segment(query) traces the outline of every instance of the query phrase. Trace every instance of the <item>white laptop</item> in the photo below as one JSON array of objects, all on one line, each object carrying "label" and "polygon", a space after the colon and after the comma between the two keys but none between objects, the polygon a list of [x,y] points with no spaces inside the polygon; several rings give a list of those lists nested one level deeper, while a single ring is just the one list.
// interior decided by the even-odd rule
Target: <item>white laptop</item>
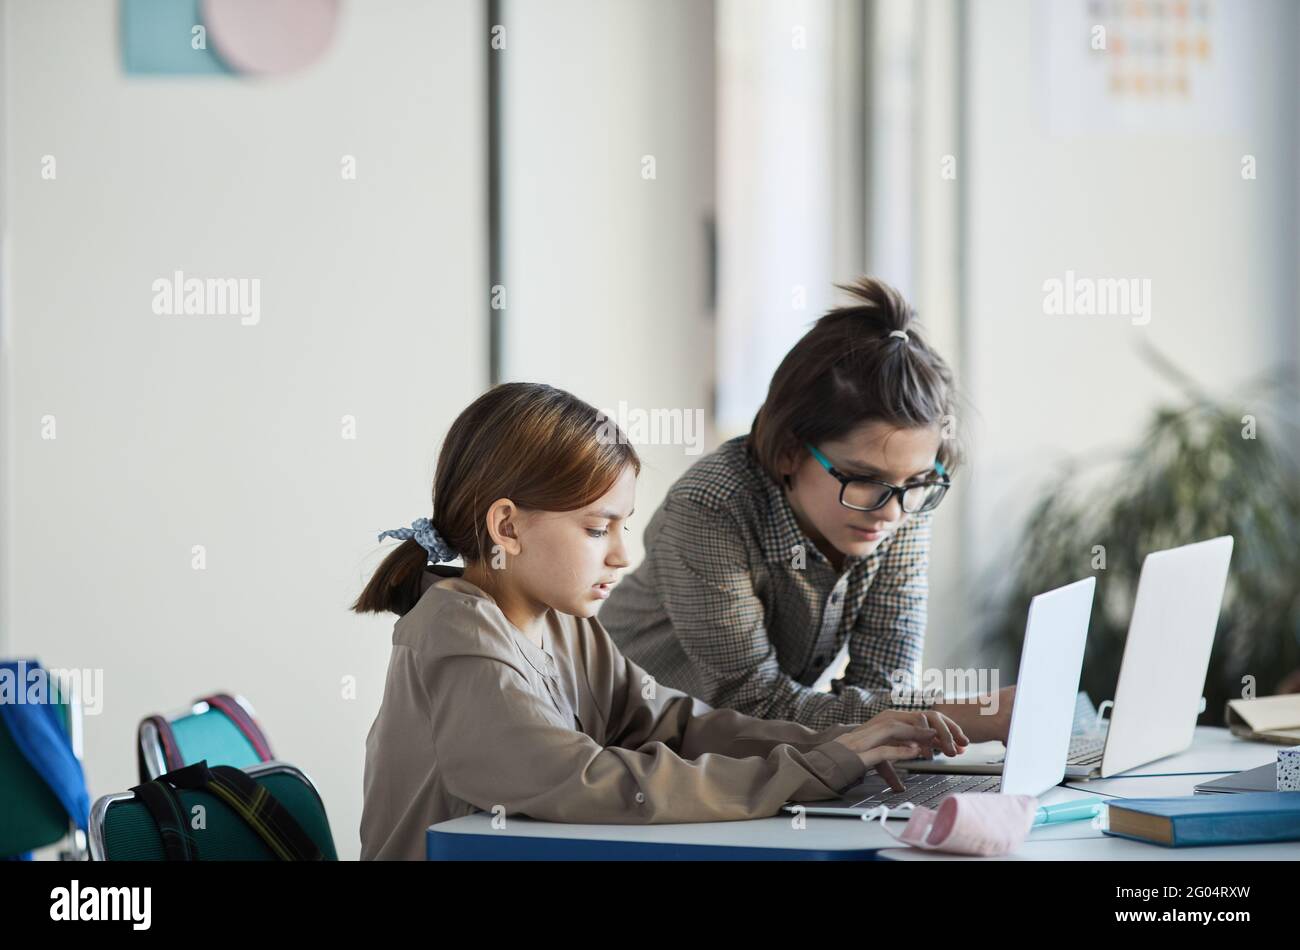
[{"label": "white laptop", "polygon": [[[950,775],[908,772],[899,774],[907,788],[896,793],[872,770],[866,781],[845,792],[841,799],[785,805],[787,811],[803,810],[806,814],[860,816],[882,805],[934,805],[947,794],[977,792],[1041,795],[1063,780],[1096,579],[1091,577],[1037,596],[1031,601],[1022,651],[1016,700],[1013,706],[1004,767],[999,775]],[[897,817],[907,817],[907,810]]]},{"label": "white laptop", "polygon": [[[1187,749],[1192,743],[1233,547],[1232,536],[1225,536],[1147,555],[1143,563],[1110,720],[1073,734],[1065,775],[1072,780],[1109,777]],[[982,775],[1002,773],[1004,755],[984,742],[953,758],[910,761],[898,764],[912,771]],[[1004,757],[1010,761],[1009,743]]]}]

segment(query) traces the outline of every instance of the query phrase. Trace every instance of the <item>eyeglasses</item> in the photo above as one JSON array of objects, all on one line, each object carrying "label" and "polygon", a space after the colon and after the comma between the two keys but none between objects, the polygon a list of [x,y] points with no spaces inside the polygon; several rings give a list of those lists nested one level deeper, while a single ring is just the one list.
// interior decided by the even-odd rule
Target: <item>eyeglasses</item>
[{"label": "eyeglasses", "polygon": [[885,507],[895,495],[899,496],[903,512],[910,514],[933,510],[942,500],[951,485],[951,480],[942,463],[936,461],[935,470],[939,479],[929,478],[925,481],[902,486],[867,477],[850,476],[838,471],[824,455],[811,443],[805,442],[805,446],[826,470],[841,483],[840,504],[853,510],[872,511]]}]

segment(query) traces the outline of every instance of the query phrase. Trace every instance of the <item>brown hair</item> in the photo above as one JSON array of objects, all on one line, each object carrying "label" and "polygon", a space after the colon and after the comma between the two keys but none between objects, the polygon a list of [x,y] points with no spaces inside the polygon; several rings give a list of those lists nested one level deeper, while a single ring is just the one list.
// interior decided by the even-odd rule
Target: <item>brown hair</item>
[{"label": "brown hair", "polygon": [[[864,277],[849,285],[838,285],[855,299],[852,303],[832,309],[819,319],[786,355],[775,372],[765,400],[755,416],[749,440],[751,454],[775,481],[781,482],[780,463],[783,456],[797,457],[804,443],[840,439],[864,422],[881,421],[899,428],[915,428],[941,424],[954,414],[954,386],[950,368],[919,334],[913,310],[899,291],[876,279]],[[955,439],[942,440],[937,458],[951,472],[960,461],[960,449]],[[907,339],[890,333],[894,331],[906,331]]]},{"label": "brown hair", "polygon": [[[433,488],[433,526],[468,564],[483,559],[489,541],[485,521],[488,505],[506,496],[523,510],[570,511],[589,505],[608,491],[628,464],[640,473],[640,458],[615,424],[595,408],[567,392],[544,384],[510,383],[494,386],[468,406],[451,425],[439,454]],[[350,609],[358,613],[407,613],[419,598],[428,554],[417,540],[405,540],[387,556]]]}]

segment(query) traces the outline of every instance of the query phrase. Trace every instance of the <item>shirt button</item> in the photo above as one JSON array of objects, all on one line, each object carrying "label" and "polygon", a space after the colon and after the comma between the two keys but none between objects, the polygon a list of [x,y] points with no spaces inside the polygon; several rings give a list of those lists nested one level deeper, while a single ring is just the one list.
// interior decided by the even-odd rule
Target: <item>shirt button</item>
[{"label": "shirt button", "polygon": [[841,596],[840,592],[837,591],[832,593],[830,599],[832,604],[838,604]]},{"label": "shirt button", "polygon": [[641,792],[638,791],[635,795],[635,801],[639,804],[645,803],[645,795]]}]

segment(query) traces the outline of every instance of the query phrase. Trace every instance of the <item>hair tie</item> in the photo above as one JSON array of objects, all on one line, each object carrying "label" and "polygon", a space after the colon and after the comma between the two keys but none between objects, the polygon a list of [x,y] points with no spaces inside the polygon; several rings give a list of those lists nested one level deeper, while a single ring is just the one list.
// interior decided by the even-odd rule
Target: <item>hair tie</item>
[{"label": "hair tie", "polygon": [[429,554],[429,563],[437,563],[454,560],[459,556],[458,552],[443,538],[428,518],[421,517],[413,521],[410,528],[400,528],[383,531],[378,536],[378,541],[390,536],[402,540],[415,539]]},{"label": "hair tie", "polygon": [[897,329],[889,332],[889,337],[896,337],[900,338],[906,342],[909,341],[909,335],[905,330]]}]

